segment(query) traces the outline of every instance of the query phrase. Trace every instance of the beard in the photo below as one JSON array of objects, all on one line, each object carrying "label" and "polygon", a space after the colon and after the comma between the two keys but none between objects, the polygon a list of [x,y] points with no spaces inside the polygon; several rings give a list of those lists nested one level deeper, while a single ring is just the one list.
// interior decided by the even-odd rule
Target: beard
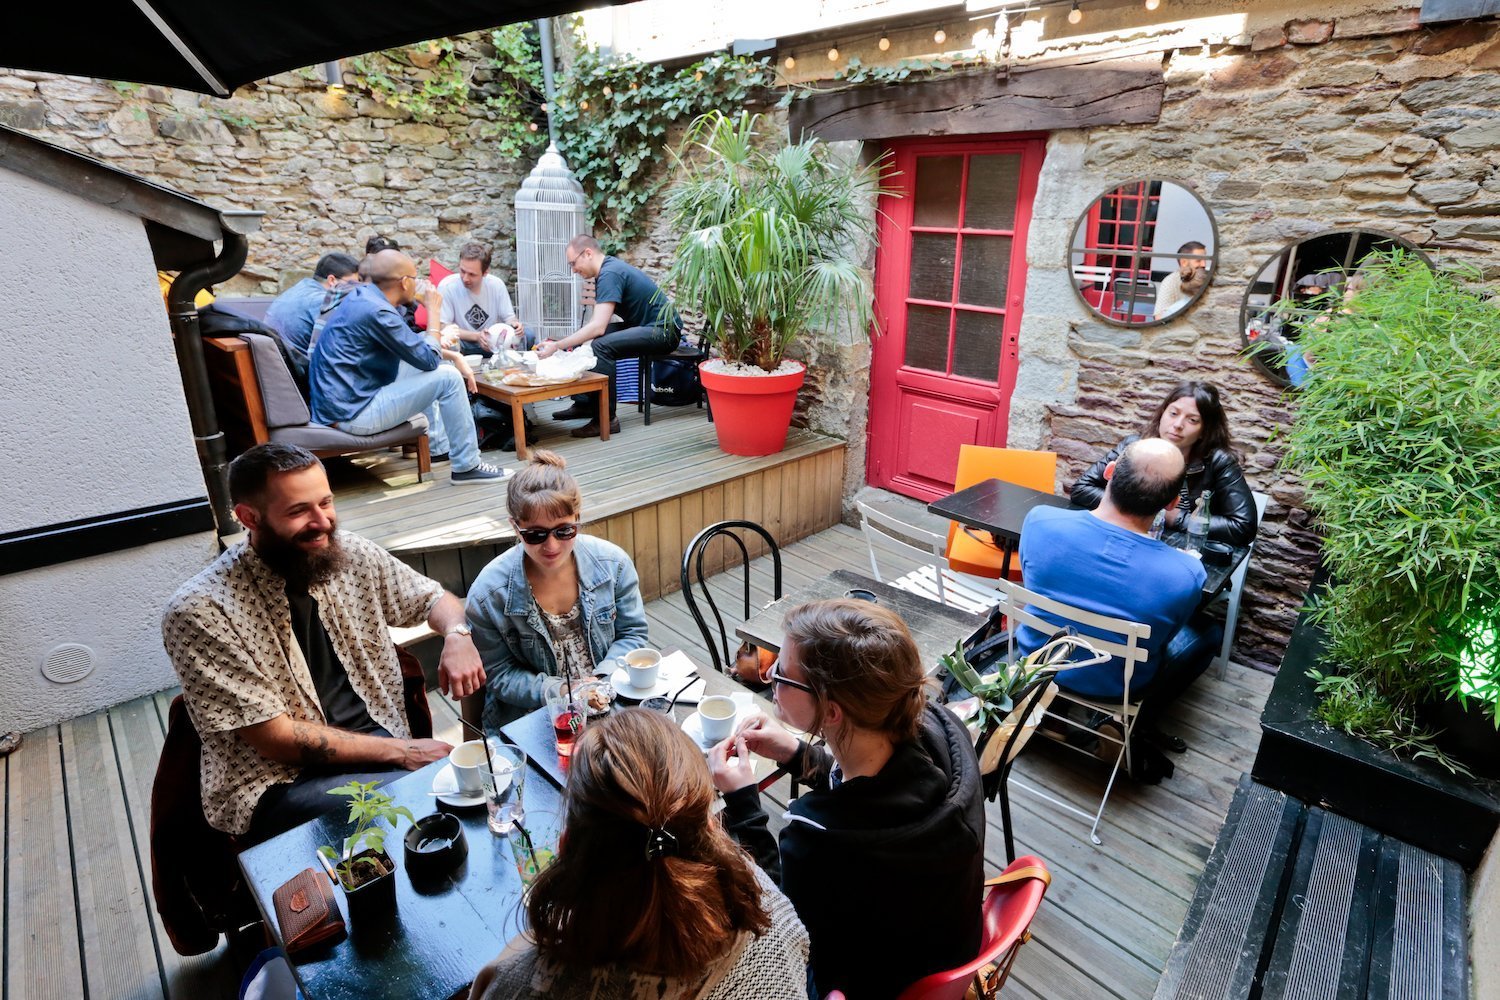
[{"label": "beard", "polygon": [[[326,531],[311,529],[292,536],[283,535],[267,524],[252,539],[253,548],[264,562],[296,589],[305,590],[309,585],[326,583],[345,567],[346,553],[338,540],[336,522]],[[299,545],[325,535],[329,543],[321,550],[307,551]]]}]

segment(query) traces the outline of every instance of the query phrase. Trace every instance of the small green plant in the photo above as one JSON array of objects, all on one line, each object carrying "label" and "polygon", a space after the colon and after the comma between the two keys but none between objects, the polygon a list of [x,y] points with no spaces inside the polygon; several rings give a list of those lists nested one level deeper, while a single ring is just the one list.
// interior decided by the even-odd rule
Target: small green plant
[{"label": "small green plant", "polygon": [[1434,272],[1418,255],[1399,250],[1373,254],[1361,264],[1365,285],[1323,321],[1305,325],[1299,341],[1312,366],[1300,396],[1284,465],[1299,475],[1324,532],[1323,555],[1332,579],[1313,610],[1328,635],[1324,669],[1316,674],[1320,718],[1332,726],[1405,755],[1428,757],[1457,768],[1432,745],[1433,734],[1419,723],[1419,707],[1434,698],[1480,699],[1500,727],[1500,657],[1495,646],[1500,617],[1500,308],[1470,285],[1477,272]]},{"label": "small green plant", "polygon": [[399,818],[404,817],[410,822],[415,822],[412,813],[405,806],[396,806],[391,795],[376,790],[381,782],[375,781],[365,783],[352,781],[331,790],[327,794],[347,797],[349,801],[349,821],[355,823],[354,831],[344,840],[342,853],[327,845],[319,846],[319,853],[334,863],[346,889],[387,873],[372,858],[356,858],[364,849],[383,854],[386,830],[377,823],[383,820],[394,830]]},{"label": "small green plant", "polygon": [[761,117],[743,112],[735,118],[713,111],[693,123],[676,158],[676,183],[666,204],[681,243],[666,277],[678,303],[706,316],[705,334],[726,361],[777,370],[788,348],[810,330],[848,328],[861,333],[875,328],[872,275],[856,261],[875,237],[875,203],[888,162],[884,158],[865,166],[839,160],[828,145],[812,138],[795,144],[768,143],[756,130]]},{"label": "small green plant", "polygon": [[941,656],[939,662],[963,689],[979,700],[977,723],[981,733],[990,726],[1002,723],[1014,712],[1018,704],[1040,684],[1046,683],[1059,670],[1078,666],[1080,662],[1071,659],[1076,652],[1085,652],[1095,659],[1101,655],[1083,639],[1072,635],[1064,635],[1054,639],[1011,665],[1002,664],[1001,669],[988,677],[982,677],[967,660],[962,641],[957,643],[953,652]]}]

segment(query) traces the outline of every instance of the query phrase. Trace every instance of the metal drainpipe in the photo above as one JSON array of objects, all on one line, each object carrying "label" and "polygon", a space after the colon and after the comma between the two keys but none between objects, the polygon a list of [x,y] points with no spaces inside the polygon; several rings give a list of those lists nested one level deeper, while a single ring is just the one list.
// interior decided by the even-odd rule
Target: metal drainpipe
[{"label": "metal drainpipe", "polygon": [[181,272],[171,286],[168,296],[169,317],[196,445],[219,536],[239,530],[232,514],[227,481],[227,448],[218,423],[207,374],[195,300],[199,291],[238,274],[247,259],[248,243],[245,236],[226,231],[220,255],[213,260]]},{"label": "metal drainpipe", "polygon": [[547,124],[550,142],[555,146],[557,141],[557,131],[552,112],[552,105],[555,97],[554,74],[554,60],[551,18],[542,18],[537,20],[541,54],[541,62],[544,84],[544,95],[547,102]]}]

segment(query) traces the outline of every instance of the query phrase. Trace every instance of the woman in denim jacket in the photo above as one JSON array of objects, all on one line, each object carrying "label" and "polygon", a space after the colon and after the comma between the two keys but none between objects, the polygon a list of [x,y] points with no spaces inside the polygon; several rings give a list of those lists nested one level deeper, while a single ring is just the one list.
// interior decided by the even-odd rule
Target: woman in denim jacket
[{"label": "woman in denim jacket", "polygon": [[637,573],[627,553],[611,542],[578,533],[582,500],[576,480],[565,471],[565,461],[555,453],[538,450],[508,484],[507,505],[520,542],[490,563],[472,584],[467,603],[467,619],[486,671],[485,725],[493,728],[543,705],[547,694],[560,686],[565,671],[577,679],[591,676],[608,661],[647,644],[648,631]]}]

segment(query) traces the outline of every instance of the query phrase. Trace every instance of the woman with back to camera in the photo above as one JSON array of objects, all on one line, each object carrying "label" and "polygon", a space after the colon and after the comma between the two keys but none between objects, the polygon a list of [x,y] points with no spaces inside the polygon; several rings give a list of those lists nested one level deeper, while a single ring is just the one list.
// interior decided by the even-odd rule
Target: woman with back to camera
[{"label": "woman with back to camera", "polygon": [[566,819],[556,860],[541,873],[524,900],[529,927],[477,976],[470,1000],[551,999],[634,1000],[645,997],[667,1000],[794,1000],[805,996],[808,935],[788,900],[727,834],[710,812],[716,796],[699,748],[666,715],[642,709],[626,709],[585,730],[573,751],[566,795]]},{"label": "woman with back to camera", "polygon": [[1256,537],[1258,522],[1254,498],[1234,453],[1227,422],[1217,389],[1208,382],[1186,381],[1176,386],[1151,416],[1140,434],[1125,438],[1082,475],[1072,488],[1071,499],[1074,504],[1090,510],[1097,508],[1104,494],[1104,470],[1130,443],[1144,437],[1160,437],[1180,448],[1187,466],[1184,483],[1176,504],[1167,509],[1167,527],[1180,527],[1204,490],[1211,490],[1208,538],[1237,546],[1248,545]]},{"label": "woman with back to camera", "polygon": [[487,673],[484,720],[490,729],[543,705],[548,693],[562,686],[564,674],[576,679],[589,677],[608,661],[647,644],[648,630],[636,571],[629,556],[618,545],[580,533],[581,494],[562,457],[545,450],[533,450],[529,461],[507,482],[507,505],[519,542],[487,565],[472,585],[467,602],[467,619]]},{"label": "woman with back to camera", "polygon": [[[812,950],[809,997],[838,989],[852,1000],[893,997],[921,977],[971,961],[979,949],[985,824],[978,762],[966,729],[946,708],[928,703],[926,681],[915,644],[900,617],[876,604],[845,599],[813,602],[793,609],[784,621],[785,638],[771,678],[777,715],[794,729],[823,736],[828,746],[814,748],[759,712],[743,723],[738,733],[709,752],[715,783],[725,794],[724,819],[731,832],[778,881],[808,928]],[[779,842],[770,836],[750,758],[751,752],[786,765],[811,789],[791,803]]]}]

